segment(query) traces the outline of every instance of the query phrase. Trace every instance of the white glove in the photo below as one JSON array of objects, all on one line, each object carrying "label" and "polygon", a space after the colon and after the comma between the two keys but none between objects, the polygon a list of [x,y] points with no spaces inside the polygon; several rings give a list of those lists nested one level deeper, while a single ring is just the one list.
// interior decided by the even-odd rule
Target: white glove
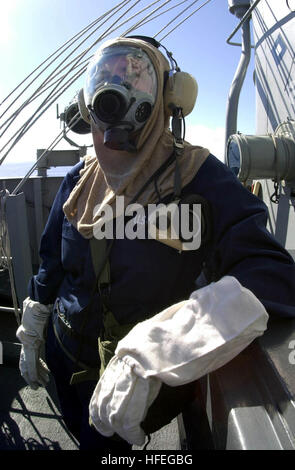
[{"label": "white glove", "polygon": [[112,436],[115,432],[128,442],[133,444],[142,445],[145,440],[145,434],[140,424],[144,419],[147,413],[149,407],[157,396],[161,386],[160,380],[154,378],[148,379],[144,379],[133,373],[132,368],[124,360],[114,356],[109,363],[96,387],[90,402],[89,409],[91,422],[100,433],[108,437]]},{"label": "white glove", "polygon": [[[152,379],[157,381],[159,392],[161,381],[172,387],[189,383],[226,364],[244,349],[257,337],[263,334],[267,326],[268,315],[264,307],[251,291],[243,287],[234,277],[226,276],[219,281],[193,292],[189,300],[174,305],[151,318],[137,325],[119,342],[115,352],[115,357],[110,364],[112,368],[109,372],[107,367],[96,388],[90,402],[90,416],[96,428],[101,434],[110,435],[112,429],[127,440],[125,430],[126,422],[123,409],[128,401],[129,413],[134,415],[133,429],[139,429],[143,416],[140,411],[146,413],[150,404],[140,390],[133,386],[136,377],[148,385]],[[138,432],[137,441],[129,439],[129,442],[138,444],[139,439],[143,443],[144,436]],[[115,420],[118,415],[120,423]],[[134,408],[140,405],[140,409]]]},{"label": "white glove", "polygon": [[17,338],[21,341],[22,345],[19,364],[20,371],[22,376],[31,388],[35,390],[40,386],[45,386],[49,379],[48,373],[49,371],[45,363],[40,357],[40,350],[44,341],[44,331],[51,313],[52,305],[43,305],[38,302],[32,301],[28,296],[23,303],[23,309],[22,322],[16,333]]}]

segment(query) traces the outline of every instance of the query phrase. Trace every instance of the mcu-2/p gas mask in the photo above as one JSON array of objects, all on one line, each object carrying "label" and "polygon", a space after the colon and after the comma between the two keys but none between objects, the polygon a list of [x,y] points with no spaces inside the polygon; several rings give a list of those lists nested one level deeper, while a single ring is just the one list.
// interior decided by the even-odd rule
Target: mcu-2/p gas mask
[{"label": "mcu-2/p gas mask", "polygon": [[150,116],[156,99],[157,91],[157,79],[154,67],[147,54],[139,48],[131,46],[113,45],[100,50],[95,55],[88,67],[86,82],[84,89],[84,95],[85,105],[92,119],[104,133],[104,145],[112,149],[130,151],[135,151],[134,139],[137,133],[144,125]]}]

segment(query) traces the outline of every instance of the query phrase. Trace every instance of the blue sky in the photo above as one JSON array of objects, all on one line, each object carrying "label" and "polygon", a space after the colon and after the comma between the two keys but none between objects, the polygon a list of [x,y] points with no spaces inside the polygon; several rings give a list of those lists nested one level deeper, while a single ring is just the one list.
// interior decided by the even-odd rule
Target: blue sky
[{"label": "blue sky", "polygon": [[[226,44],[226,39],[238,23],[238,19],[228,12],[228,0],[212,0],[179,28],[162,41],[168,50],[172,51],[181,69],[190,73],[196,78],[199,86],[199,93],[195,109],[186,119],[187,132],[186,138],[193,143],[206,146],[222,160],[223,156],[225,115],[228,92],[240,57],[240,48]],[[1,62],[0,101],[27,75],[38,65],[67,40],[107,10],[118,3],[118,0],[99,1],[95,0],[10,0],[0,4],[0,24],[1,28],[0,45]],[[37,148],[46,148],[61,129],[57,118],[55,104],[38,123],[27,134],[16,146],[6,159],[7,164],[17,161],[34,160]],[[238,122],[238,130],[246,134],[255,133],[255,94],[253,82],[254,62],[252,58],[240,99]],[[138,30],[132,34],[154,35],[176,14],[172,12]],[[84,84],[81,79],[62,97],[58,99],[60,112],[66,106],[73,95]],[[131,12],[135,12],[147,5],[150,1],[142,0]],[[189,12],[201,5],[206,0],[200,0]],[[127,26],[110,36],[113,37],[126,30]],[[11,128],[11,132],[16,131],[19,126],[16,122]],[[56,148],[66,148],[67,144],[63,143]],[[71,132],[70,137],[77,141],[76,135]],[[83,143],[91,143],[89,139],[84,138]],[[2,138],[2,143],[6,142],[6,133]],[[241,40],[238,32],[234,39]],[[167,3],[167,8],[177,2]],[[186,16],[188,12],[180,20]]]}]

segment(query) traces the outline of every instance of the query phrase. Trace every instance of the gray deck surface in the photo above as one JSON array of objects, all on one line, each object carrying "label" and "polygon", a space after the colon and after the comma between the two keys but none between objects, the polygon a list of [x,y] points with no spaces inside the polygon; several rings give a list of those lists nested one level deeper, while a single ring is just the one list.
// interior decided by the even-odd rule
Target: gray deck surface
[{"label": "gray deck surface", "polygon": [[[16,343],[15,332],[15,321],[12,314],[5,314],[0,312],[0,339],[3,344],[3,363],[0,367],[0,450],[78,450],[78,443],[67,429],[61,416],[53,377],[46,389],[40,388],[36,391],[30,389],[20,375],[18,367],[18,361],[20,349],[20,345]],[[177,422],[175,419],[172,423],[153,435],[147,450],[180,450]],[[134,446],[134,450],[141,450],[139,446]]]}]

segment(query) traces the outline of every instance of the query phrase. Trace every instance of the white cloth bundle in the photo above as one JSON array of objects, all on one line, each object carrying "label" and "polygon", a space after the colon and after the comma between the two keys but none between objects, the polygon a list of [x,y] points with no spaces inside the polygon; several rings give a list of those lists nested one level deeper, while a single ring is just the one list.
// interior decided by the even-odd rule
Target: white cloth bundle
[{"label": "white cloth bundle", "polygon": [[171,386],[182,385],[193,381],[222,366],[231,360],[252,342],[256,337],[261,336],[267,327],[268,315],[264,307],[251,291],[243,287],[234,277],[227,276],[218,281],[193,292],[189,300],[173,305],[150,319],[136,325],[118,344],[115,354],[98,383],[91,399],[89,409],[92,422],[98,431],[105,436],[111,436],[115,432],[130,443],[140,445],[144,443],[145,436],[140,424],[144,419],[151,404],[158,394],[162,382]]}]

